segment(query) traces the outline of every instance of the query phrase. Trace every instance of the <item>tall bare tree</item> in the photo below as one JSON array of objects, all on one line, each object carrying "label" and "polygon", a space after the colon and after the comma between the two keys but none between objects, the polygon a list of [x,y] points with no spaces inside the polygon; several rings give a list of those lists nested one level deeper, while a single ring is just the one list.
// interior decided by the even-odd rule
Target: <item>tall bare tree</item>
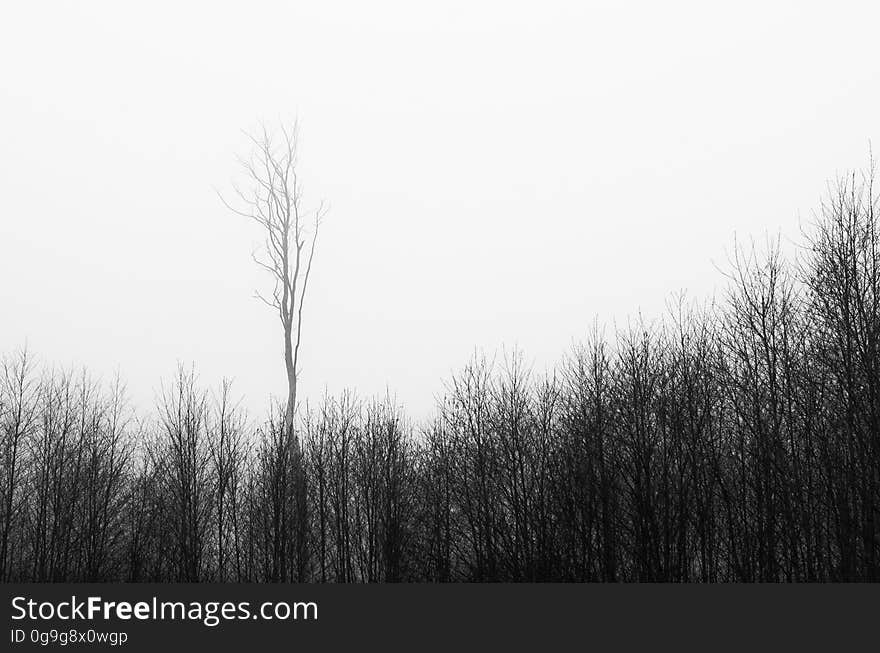
[{"label": "tall bare tree", "polygon": [[298,128],[295,122],[292,127],[281,126],[274,135],[264,124],[258,135],[247,134],[253,146],[250,156],[238,158],[248,181],[247,191],[235,186],[238,208],[223,200],[232,211],[257,223],[264,233],[264,248],[253,255],[254,261],[272,276],[273,286],[270,298],[257,292],[257,297],[277,313],[282,326],[284,358],[288,390],[280,436],[271,448],[273,458],[266,469],[274,470],[275,477],[266,480],[273,489],[273,520],[274,580],[286,580],[290,570],[285,552],[291,553],[295,559],[292,579],[300,580],[305,569],[307,520],[306,499],[307,490],[301,447],[294,428],[299,370],[299,353],[302,340],[303,310],[320,225],[325,212],[323,202],[312,212],[304,208],[301,183],[297,172],[298,158]]}]

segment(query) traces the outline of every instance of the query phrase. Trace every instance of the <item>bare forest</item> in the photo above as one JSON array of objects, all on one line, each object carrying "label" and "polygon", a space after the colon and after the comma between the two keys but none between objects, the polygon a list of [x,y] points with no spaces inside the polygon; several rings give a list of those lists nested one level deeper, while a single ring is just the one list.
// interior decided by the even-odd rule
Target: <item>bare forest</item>
[{"label": "bare forest", "polygon": [[227,199],[229,207],[266,228],[268,257],[257,261],[276,277],[274,292],[263,298],[280,320],[290,387],[272,415],[244,415],[229,381],[204,382],[192,366],[163,381],[153,413],[137,411],[126,400],[123,380],[97,381],[85,371],[57,369],[25,349],[8,348],[0,365],[0,581],[350,582],[631,581],[709,582],[880,581],[880,208],[871,170],[838,178],[797,239],[796,256],[784,256],[782,246],[734,246],[718,298],[702,302],[674,298],[666,315],[612,329],[571,324],[572,334],[587,334],[549,373],[535,373],[525,352],[479,355],[444,384],[432,419],[416,423],[394,399],[357,396],[296,397],[296,360],[305,291],[322,211],[301,214],[295,176],[295,139],[280,160],[256,138],[256,159],[243,160],[257,184]]}]

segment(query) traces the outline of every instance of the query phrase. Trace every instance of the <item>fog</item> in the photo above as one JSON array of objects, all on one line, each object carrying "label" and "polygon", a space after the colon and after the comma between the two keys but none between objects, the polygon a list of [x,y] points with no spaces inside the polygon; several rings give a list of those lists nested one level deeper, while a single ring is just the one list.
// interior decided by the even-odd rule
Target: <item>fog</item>
[{"label": "fog", "polygon": [[85,366],[104,378],[120,370],[138,407],[151,408],[156,390],[180,362],[194,362],[207,385],[229,375],[255,414],[286,390],[278,320],[253,294],[271,282],[250,260],[261,239],[257,227],[227,211],[218,198],[238,177],[235,155],[248,153],[246,131],[299,118],[306,205],[328,203],[305,308],[301,397],[353,387],[363,394],[392,392],[417,417],[429,414],[443,380],[474,353],[518,346],[539,372],[551,365],[598,320],[610,330],[640,312],[648,320],[661,317],[670,294],[682,290],[702,301],[721,290],[723,269],[734,240],[777,234],[794,241],[834,174],[865,165],[880,113],[876,36],[880,9],[875,3],[742,2],[723,9],[698,2],[449,2],[430,8],[412,2],[329,2],[299,3],[15,3],[6,7],[0,29],[0,194],[0,344],[4,352],[25,344],[47,362]]}]

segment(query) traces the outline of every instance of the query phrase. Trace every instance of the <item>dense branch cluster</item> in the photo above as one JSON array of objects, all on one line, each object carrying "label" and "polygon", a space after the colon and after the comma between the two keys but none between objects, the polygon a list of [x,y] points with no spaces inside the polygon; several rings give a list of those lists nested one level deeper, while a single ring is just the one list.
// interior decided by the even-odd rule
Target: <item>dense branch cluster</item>
[{"label": "dense branch cluster", "polygon": [[[3,581],[517,581],[779,581],[880,580],[880,232],[871,180],[848,177],[834,187],[806,241],[800,263],[785,263],[777,246],[762,256],[737,250],[724,299],[702,309],[677,301],[663,323],[636,324],[606,339],[598,329],[547,375],[533,374],[518,353],[493,361],[478,357],[450,380],[432,421],[416,426],[392,400],[363,401],[348,393],[300,410],[296,426],[302,461],[287,456],[283,406],[256,430],[231,400],[228,384],[212,394],[201,389],[194,373],[183,368],[161,394],[156,417],[136,420],[125,405],[119,383],[106,390],[83,376],[37,369],[25,353],[7,356],[0,372],[0,569]],[[296,474],[304,477],[305,491],[289,480]]]}]

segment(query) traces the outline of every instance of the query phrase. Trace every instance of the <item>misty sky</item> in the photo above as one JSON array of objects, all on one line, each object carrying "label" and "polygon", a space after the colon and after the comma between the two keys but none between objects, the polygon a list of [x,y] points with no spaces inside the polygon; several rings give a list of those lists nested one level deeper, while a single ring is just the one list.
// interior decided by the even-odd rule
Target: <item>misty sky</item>
[{"label": "misty sky", "polygon": [[330,204],[318,247],[304,329],[302,388],[308,398],[352,386],[367,395],[391,389],[415,416],[427,415],[444,380],[477,350],[519,345],[539,372],[552,364],[599,319],[612,328],[640,310],[648,318],[659,317],[670,294],[685,288],[695,298],[707,298],[724,286],[714,264],[723,264],[735,238],[781,232],[794,240],[835,173],[866,164],[869,138],[880,139],[880,5],[872,2],[568,2],[323,2],[5,3],[0,20],[0,306],[0,349],[8,352],[25,343],[45,362],[82,365],[105,378],[120,368],[137,406],[150,409],[159,380],[172,376],[178,361],[195,363],[205,385],[230,376],[254,413],[286,390],[277,318],[252,295],[269,282],[249,258],[261,235],[256,227],[224,209],[213,189],[228,190],[237,173],[234,156],[249,151],[242,131],[265,121],[301,119],[301,167],[307,205]]}]

